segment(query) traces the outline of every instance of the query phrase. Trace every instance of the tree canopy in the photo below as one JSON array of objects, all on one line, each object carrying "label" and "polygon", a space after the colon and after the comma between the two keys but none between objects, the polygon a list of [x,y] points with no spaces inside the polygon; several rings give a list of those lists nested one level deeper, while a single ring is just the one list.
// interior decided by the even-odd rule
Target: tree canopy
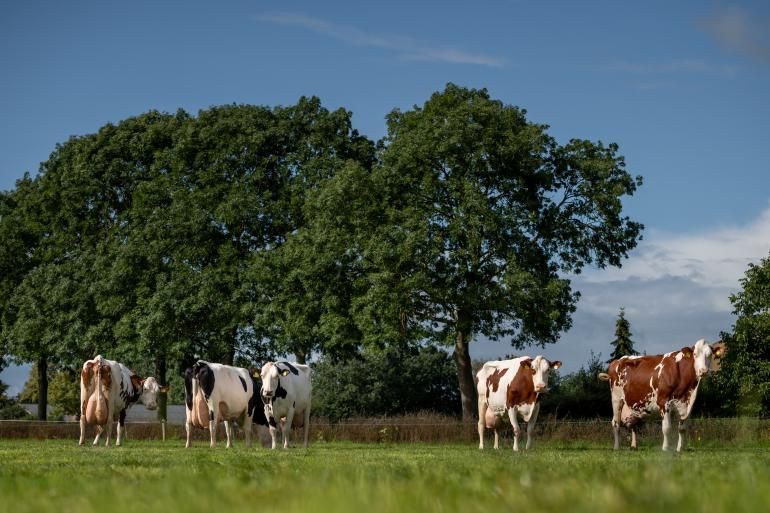
[{"label": "tree canopy", "polygon": [[[377,145],[354,130],[350,111],[325,109],[317,98],[302,98],[293,106],[226,105],[192,114],[148,112],[58,144],[35,177],[24,176],[13,191],[0,194],[0,343],[18,361],[34,361],[39,369],[76,370],[83,360],[99,353],[124,362],[142,374],[155,373],[162,383],[199,357],[227,363],[257,363],[276,354],[293,353],[300,362],[315,354],[339,362],[371,348],[409,353],[428,343],[453,347],[464,417],[476,410],[468,344],[478,336],[509,340],[514,347],[554,342],[569,327],[578,296],[564,275],[579,272],[587,265],[618,266],[638,241],[642,226],[622,215],[622,199],[634,193],[642,181],[628,173],[616,145],[575,139],[561,145],[547,133],[547,126],[527,121],[525,111],[491,98],[486,90],[467,89],[450,84],[420,107],[387,115],[388,133]],[[46,402],[48,372],[39,372],[40,402]]]},{"label": "tree canopy", "polygon": [[388,132],[381,145],[379,160],[371,175],[358,175],[377,195],[375,216],[369,203],[363,212],[352,210],[349,217],[377,220],[374,227],[357,233],[368,286],[356,312],[359,328],[386,340],[421,339],[453,346],[465,418],[474,415],[475,396],[468,345],[474,337],[505,338],[517,349],[531,342],[542,345],[556,341],[560,332],[569,328],[578,297],[563,274],[578,273],[588,264],[617,266],[638,241],[643,226],[622,215],[622,197],[634,194],[642,179],[629,175],[616,145],[574,139],[563,145],[547,134],[547,126],[527,121],[524,111],[491,98],[486,90],[468,89],[449,84],[444,91],[435,93],[424,105],[405,112],[394,110],[387,116]]}]

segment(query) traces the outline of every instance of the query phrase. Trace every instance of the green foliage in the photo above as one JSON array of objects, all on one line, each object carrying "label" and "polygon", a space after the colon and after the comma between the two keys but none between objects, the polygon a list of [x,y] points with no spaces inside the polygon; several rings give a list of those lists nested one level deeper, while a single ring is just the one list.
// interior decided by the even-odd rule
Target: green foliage
[{"label": "green foliage", "polygon": [[612,414],[609,390],[606,382],[598,380],[598,373],[606,371],[606,366],[599,356],[592,352],[589,361],[576,372],[560,378],[554,371],[549,379],[549,392],[541,396],[541,414],[565,419],[610,418]]},{"label": "green foliage", "polygon": [[721,370],[714,375],[713,403],[722,405],[717,412],[753,416],[767,416],[770,412],[770,256],[763,259],[757,264],[750,264],[741,282],[742,290],[730,297],[737,319],[733,327],[732,333],[722,333],[722,341],[726,344],[727,352],[721,364]]},{"label": "green foliage", "polygon": [[618,359],[623,356],[630,355],[637,355],[638,353],[634,348],[634,343],[631,338],[630,323],[625,317],[625,309],[621,307],[616,323],[615,334],[615,338],[611,343],[613,350],[608,361],[609,362]]},{"label": "green foliage", "polygon": [[369,416],[392,415],[424,411],[452,414],[458,414],[460,405],[456,385],[456,374],[450,355],[431,346],[412,349],[375,351],[365,351],[360,358],[337,362],[327,356],[313,366],[313,415],[337,419],[355,416]]},{"label": "green foliage", "polygon": [[74,416],[80,413],[80,373],[70,369],[65,369],[54,373],[49,384],[49,393],[48,400],[52,407],[51,418],[56,419],[60,419],[65,416]]},{"label": "green foliage", "polygon": [[0,381],[0,420],[32,419],[30,414],[21,407],[18,400],[8,397],[7,394],[8,385]]},{"label": "green foliage", "polygon": [[[546,133],[547,126],[528,122],[524,111],[491,98],[486,90],[467,89],[450,84],[421,106],[405,112],[394,110],[388,116],[388,133],[382,142],[379,161],[371,176],[350,175],[377,193],[363,211],[337,211],[342,223],[352,224],[354,219],[374,219],[372,227],[351,232],[360,239],[351,243],[360,253],[366,287],[352,305],[358,326],[369,340],[427,340],[454,346],[466,418],[476,407],[467,345],[474,335],[509,339],[514,347],[555,342],[559,333],[569,328],[578,296],[561,273],[577,273],[588,264],[617,266],[636,244],[643,226],[622,215],[622,197],[633,194],[642,181],[628,174],[617,146],[575,139],[562,146]],[[327,204],[337,207],[348,198],[344,196]],[[338,188],[342,194],[350,188]]]},{"label": "green foliage", "polygon": [[[50,420],[60,420],[64,415],[73,416],[78,414],[80,409],[80,372],[70,369],[53,370],[49,369],[48,403],[52,408]],[[25,383],[19,395],[19,402],[38,404],[38,375],[37,365],[33,365],[30,371],[29,377]]]}]

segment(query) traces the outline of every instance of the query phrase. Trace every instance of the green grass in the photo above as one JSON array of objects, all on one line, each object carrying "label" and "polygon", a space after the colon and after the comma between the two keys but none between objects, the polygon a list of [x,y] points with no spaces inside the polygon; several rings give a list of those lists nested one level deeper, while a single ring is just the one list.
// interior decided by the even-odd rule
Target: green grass
[{"label": "green grass", "polygon": [[673,510],[704,513],[770,511],[770,451],[766,448],[701,448],[681,455],[664,454],[654,447],[614,452],[603,446],[587,444],[538,445],[533,452],[514,454],[509,449],[479,451],[472,445],[317,443],[307,450],[274,451],[242,448],[211,450],[201,443],[186,451],[178,440],[163,443],[129,440],[124,448],[78,447],[75,440],[5,440],[0,440],[0,512],[52,512],[105,513],[157,511],[169,512],[301,512],[458,511],[466,512],[513,511],[532,513],[543,511],[625,513]]}]

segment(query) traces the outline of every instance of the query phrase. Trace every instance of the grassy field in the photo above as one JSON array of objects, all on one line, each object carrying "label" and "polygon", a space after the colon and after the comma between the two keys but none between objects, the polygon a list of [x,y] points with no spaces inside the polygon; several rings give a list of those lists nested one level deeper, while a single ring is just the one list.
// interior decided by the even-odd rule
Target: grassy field
[{"label": "grassy field", "polygon": [[129,440],[124,448],[78,447],[74,440],[37,440],[1,439],[0,444],[0,512],[168,512],[295,512],[461,511],[465,512],[514,511],[533,513],[538,511],[625,513],[672,510],[707,513],[770,512],[770,450],[766,447],[701,448],[681,455],[664,454],[651,444],[636,451],[610,451],[606,445],[541,443],[533,452],[514,454],[508,448],[481,452],[473,445],[316,443],[308,450],[273,451],[243,448],[210,450],[203,442],[186,451],[177,440],[165,442]]}]

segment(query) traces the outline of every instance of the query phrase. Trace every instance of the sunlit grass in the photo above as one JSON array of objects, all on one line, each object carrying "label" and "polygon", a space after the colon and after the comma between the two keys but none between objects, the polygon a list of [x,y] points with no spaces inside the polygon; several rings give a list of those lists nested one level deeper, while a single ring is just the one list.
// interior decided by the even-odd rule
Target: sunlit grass
[{"label": "sunlit grass", "polygon": [[178,511],[195,512],[232,511],[321,512],[440,511],[487,512],[491,510],[649,513],[678,507],[683,511],[721,512],[770,511],[770,452],[765,448],[705,448],[679,455],[665,454],[650,446],[637,451],[614,452],[601,445],[539,445],[534,452],[514,454],[509,449],[479,451],[470,445],[316,443],[308,450],[273,451],[242,448],[210,450],[203,442],[186,451],[177,440],[168,442],[129,441],[124,448],[78,447],[75,441],[0,440],[0,512],[99,512]]}]

